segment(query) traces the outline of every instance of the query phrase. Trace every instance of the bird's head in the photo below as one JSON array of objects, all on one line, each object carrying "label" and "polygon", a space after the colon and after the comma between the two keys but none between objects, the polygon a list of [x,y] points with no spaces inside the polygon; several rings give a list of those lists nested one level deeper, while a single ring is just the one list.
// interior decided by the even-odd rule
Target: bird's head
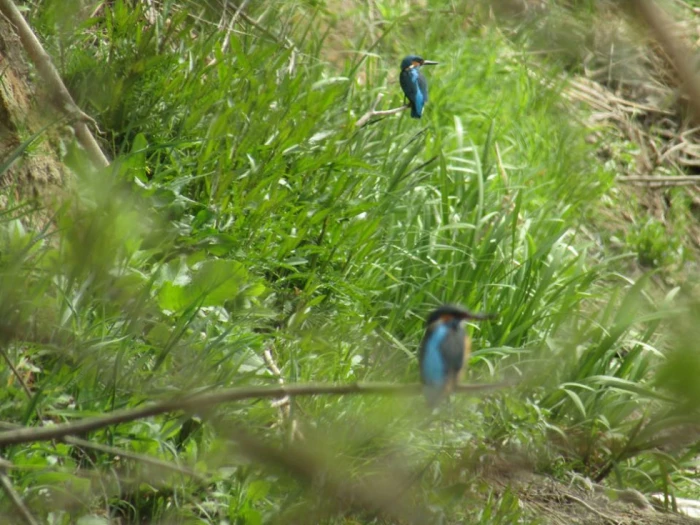
[{"label": "bird's head", "polygon": [[401,63],[401,71],[411,68],[419,67],[425,65],[435,65],[439,63],[437,62],[423,59],[422,57],[415,55],[409,55],[404,58]]},{"label": "bird's head", "polygon": [[426,325],[430,326],[437,322],[448,322],[456,319],[460,321],[467,320],[486,320],[495,318],[497,314],[474,313],[458,305],[445,304],[440,306],[431,312],[426,319]]}]

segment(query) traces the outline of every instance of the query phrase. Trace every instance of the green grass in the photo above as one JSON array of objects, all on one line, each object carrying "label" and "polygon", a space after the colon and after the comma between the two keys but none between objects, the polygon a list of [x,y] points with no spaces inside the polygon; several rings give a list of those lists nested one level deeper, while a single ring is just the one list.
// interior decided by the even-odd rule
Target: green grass
[{"label": "green grass", "polygon": [[[344,64],[328,63],[319,31],[333,16],[313,3],[251,5],[249,13],[265,31],[245,23],[225,42],[215,10],[198,9],[199,22],[168,1],[154,24],[146,23],[142,9],[120,2],[68,32],[56,17],[55,2],[37,2],[30,14],[76,99],[105,129],[104,147],[115,160],[110,169],[93,173],[72,145],[65,146],[65,159],[77,176],[71,195],[47,233],[23,231],[13,212],[3,215],[0,286],[3,352],[29,384],[26,393],[9,367],[0,368],[2,420],[29,425],[71,420],[201,389],[278,382],[262,355],[270,349],[286,382],[417,381],[415,351],[428,309],[448,301],[499,314],[498,321],[471,327],[475,343],[468,379],[509,378],[520,385],[480,401],[458,397],[428,426],[422,399],[301,397],[291,407],[310,448],[351,482],[384,470],[416,477],[404,496],[450,522],[499,523],[531,522],[513,494],[497,498],[489,487],[466,476],[477,459],[512,450],[531,458],[539,471],[556,475],[574,471],[618,485],[671,492],[691,479],[692,447],[658,452],[659,429],[681,429],[695,420],[676,417],[682,405],[673,371],[652,380],[669,347],[695,366],[683,340],[670,340],[667,318],[683,316],[673,291],[664,302],[654,299],[647,278],[635,280],[620,274],[636,252],[657,260],[666,254],[661,234],[652,228],[641,229],[621,253],[607,253],[586,233],[615,175],[600,165],[582,127],[561,104],[559,84],[548,88],[542,79],[558,72],[552,65],[529,63],[495,27],[461,28],[461,18],[431,7],[418,25],[400,3],[381,4],[389,37],[372,42],[366,33],[347,36],[367,54],[349,54]],[[374,522],[372,514],[344,514],[294,477],[250,462],[227,438],[228,428],[242,426],[269,443],[284,443],[292,427],[268,401],[224,405],[211,413],[175,415],[120,425],[83,437],[192,467],[213,477],[207,486],[136,463],[61,443],[11,446],[3,454],[16,465],[11,478],[36,515],[62,523],[108,514],[126,521],[266,523],[296,516],[302,504],[334,522]],[[353,123],[382,91],[387,108],[401,104],[396,68],[401,56],[410,49],[442,62],[428,73],[432,96],[423,121],[395,115],[357,130]]]}]

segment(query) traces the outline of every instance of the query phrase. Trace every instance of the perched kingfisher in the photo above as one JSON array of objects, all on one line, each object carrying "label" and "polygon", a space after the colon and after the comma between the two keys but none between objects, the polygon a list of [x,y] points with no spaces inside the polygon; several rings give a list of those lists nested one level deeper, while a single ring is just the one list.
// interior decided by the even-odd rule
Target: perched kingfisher
[{"label": "perched kingfisher", "polygon": [[424,386],[424,392],[429,408],[435,407],[442,398],[448,395],[453,390],[461,376],[465,360],[469,356],[471,348],[471,341],[464,327],[464,320],[485,320],[495,318],[493,314],[473,313],[460,306],[447,304],[439,307],[431,312],[426,319],[426,332],[421,343],[419,351],[419,362],[422,382]]},{"label": "perched kingfisher", "polygon": [[400,83],[401,87],[411,106],[411,118],[421,118],[424,106],[428,100],[428,91],[426,79],[420,70],[421,66],[426,65],[436,65],[438,62],[426,60],[416,55],[409,55],[402,60],[401,64]]}]

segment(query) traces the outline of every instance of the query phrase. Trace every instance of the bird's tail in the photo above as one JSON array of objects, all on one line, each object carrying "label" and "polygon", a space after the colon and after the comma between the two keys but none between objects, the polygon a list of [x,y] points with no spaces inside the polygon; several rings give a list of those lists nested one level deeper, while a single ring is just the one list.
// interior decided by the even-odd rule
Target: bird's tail
[{"label": "bird's tail", "polygon": [[444,385],[424,385],[423,391],[427,406],[431,410],[435,408],[440,402],[444,396]]},{"label": "bird's tail", "polygon": [[443,399],[447,397],[453,392],[458,381],[458,374],[448,374],[444,383],[431,385],[427,384],[424,385],[423,390],[427,405],[430,410],[434,409]]},{"label": "bird's tail", "polygon": [[416,109],[416,105],[415,104],[411,104],[411,117],[416,119],[420,119],[422,115],[422,112],[420,112]]}]

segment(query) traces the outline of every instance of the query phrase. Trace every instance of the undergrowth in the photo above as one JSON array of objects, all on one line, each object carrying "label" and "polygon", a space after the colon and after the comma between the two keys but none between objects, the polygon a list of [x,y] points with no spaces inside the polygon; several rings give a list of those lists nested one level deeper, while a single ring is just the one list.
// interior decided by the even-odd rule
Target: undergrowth
[{"label": "undergrowth", "polygon": [[[252,2],[230,32],[213,3],[164,1],[153,19],[142,3],[117,0],[69,29],[54,1],[34,2],[29,14],[77,101],[99,122],[113,166],[95,173],[69,143],[61,151],[76,177],[53,225],[44,232],[26,231],[20,222],[21,207],[2,214],[1,330],[5,360],[0,411],[3,421],[32,426],[72,420],[190,392],[254,384],[375,381],[414,382],[418,376],[415,351],[428,309],[446,301],[498,314],[497,321],[471,327],[475,348],[467,378],[471,380],[507,380],[517,385],[480,400],[457,397],[430,420],[421,398],[299,397],[286,412],[266,401],[232,403],[204,413],[177,414],[119,425],[81,437],[185,465],[209,476],[205,483],[100,452],[58,442],[6,447],[2,456],[13,462],[12,479],[34,512],[53,523],[70,523],[81,517],[126,522],[287,522],[304,509],[317,518],[343,520],[344,503],[330,504],[293,478],[247,460],[227,438],[229,429],[240,425],[271,444],[293,439],[323,457],[352,483],[381,470],[411,481],[401,493],[449,522],[500,523],[532,522],[512,493],[498,496],[470,473],[501,453],[522,456],[536,471],[562,477],[573,471],[618,486],[670,493],[692,481],[695,440],[661,452],[660,444],[696,423],[673,372],[681,361],[698,366],[687,339],[673,338],[668,319],[685,319],[680,289],[650,294],[648,276],[632,279],[619,272],[638,250],[663,259],[663,239],[648,226],[613,255],[601,249],[587,230],[616,174],[598,161],[585,129],[560,102],[561,83],[542,82],[560,71],[540,61],[535,68],[495,27],[463,25],[463,17],[445,14],[449,1],[422,11],[420,25],[402,2],[379,2],[386,35],[371,42],[372,32],[346,35],[361,52],[330,62],[324,43],[338,38],[331,4]],[[354,123],[383,91],[387,107],[400,104],[397,64],[409,50],[441,62],[428,73],[432,97],[422,121],[394,115],[357,129]],[[354,509],[357,521],[376,519]]]}]

